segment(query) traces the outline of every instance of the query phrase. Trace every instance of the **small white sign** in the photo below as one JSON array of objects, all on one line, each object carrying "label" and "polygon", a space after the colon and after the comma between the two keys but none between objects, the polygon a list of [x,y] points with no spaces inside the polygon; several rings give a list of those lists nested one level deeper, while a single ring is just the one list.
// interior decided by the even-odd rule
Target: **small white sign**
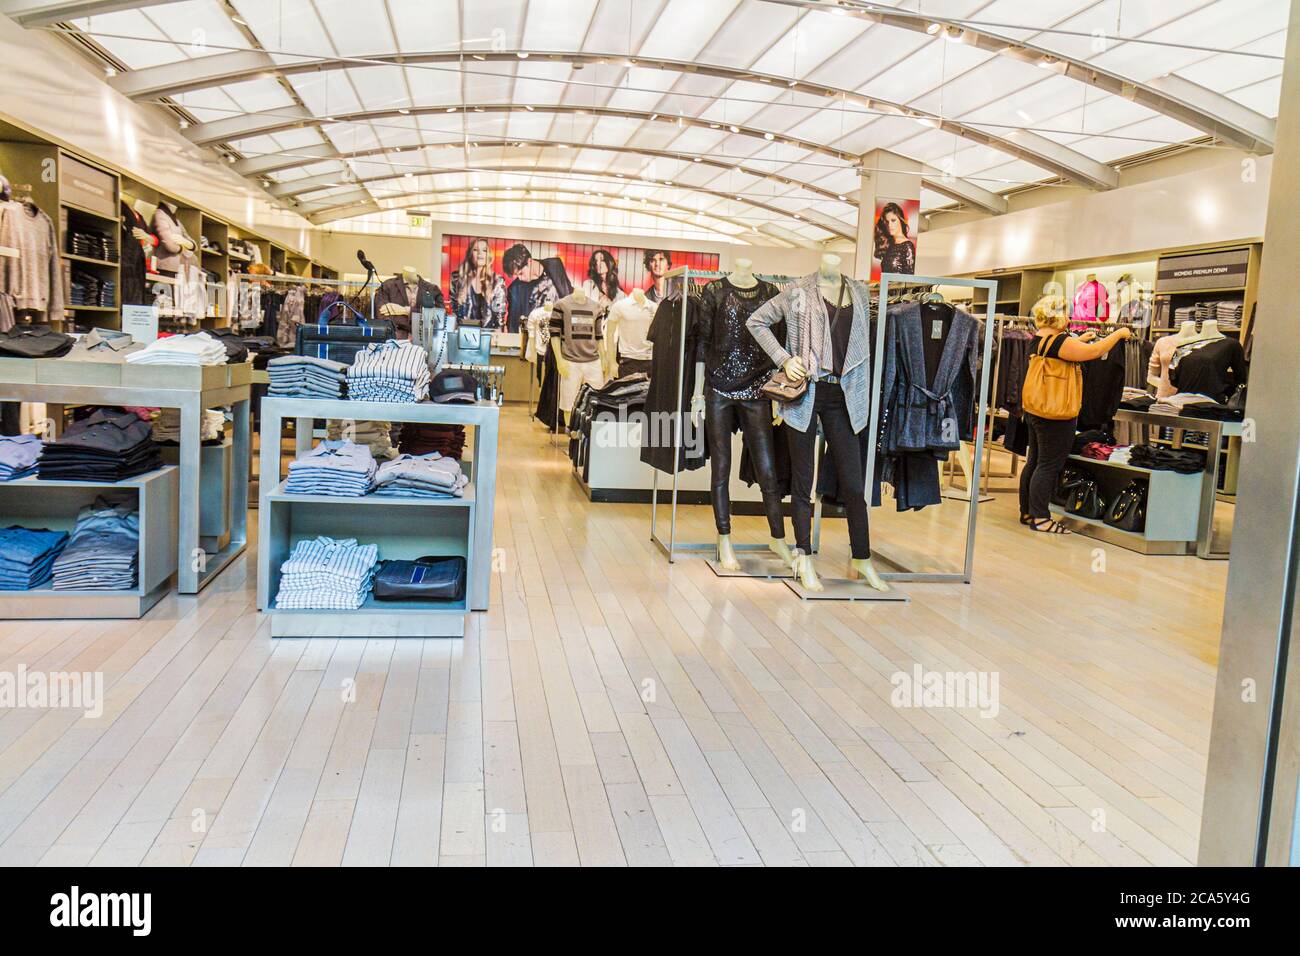
[{"label": "small white sign", "polygon": [[124,305],[122,309],[121,330],[130,334],[135,342],[147,344],[156,341],[158,336],[159,320],[158,307],[151,305]]}]

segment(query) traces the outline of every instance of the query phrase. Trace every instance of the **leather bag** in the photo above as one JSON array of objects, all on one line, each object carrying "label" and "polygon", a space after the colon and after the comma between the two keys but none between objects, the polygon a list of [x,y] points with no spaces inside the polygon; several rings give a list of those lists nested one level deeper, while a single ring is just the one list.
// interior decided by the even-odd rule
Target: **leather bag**
[{"label": "leather bag", "polygon": [[782,369],[777,369],[763,385],[760,391],[764,398],[786,403],[798,401],[806,392],[808,384],[808,378],[795,382],[788,377]]},{"label": "leather bag", "polygon": [[1041,337],[1034,352],[1030,357],[1020,401],[1024,411],[1047,420],[1069,420],[1077,417],[1082,403],[1082,370],[1080,364],[1047,355],[1054,345],[1064,339],[1065,332],[1052,337]]},{"label": "leather bag", "polygon": [[464,599],[466,587],[467,563],[463,556],[442,557],[426,556],[413,560],[385,560],[380,563],[373,582],[373,593],[376,600],[459,601]]},{"label": "leather bag", "polygon": [[295,354],[331,360],[351,365],[357,353],[364,350],[372,343],[381,343],[395,337],[394,327],[392,321],[367,319],[345,302],[338,300],[322,312],[315,323],[305,323],[296,327]]},{"label": "leather bag", "polygon": [[1077,516],[1097,520],[1104,518],[1107,512],[1107,504],[1094,478],[1088,477],[1083,477],[1079,484],[1074,487],[1069,500],[1065,507],[1068,513]]},{"label": "leather bag", "polygon": [[1144,532],[1148,489],[1148,485],[1145,481],[1133,480],[1123,488],[1109,507],[1103,520],[1105,524],[1124,531],[1137,532]]}]

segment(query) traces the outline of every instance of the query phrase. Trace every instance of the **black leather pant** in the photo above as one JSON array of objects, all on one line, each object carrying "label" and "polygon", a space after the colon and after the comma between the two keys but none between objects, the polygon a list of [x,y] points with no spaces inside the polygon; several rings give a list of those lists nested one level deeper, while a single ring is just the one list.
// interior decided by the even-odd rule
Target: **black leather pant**
[{"label": "black leather pant", "polygon": [[771,537],[779,539],[784,537],[784,521],[776,486],[774,440],[770,401],[765,399],[749,400],[732,399],[721,396],[713,388],[708,388],[705,400],[706,426],[711,462],[711,495],[716,527],[720,535],[730,535],[730,518],[731,436],[737,423],[741,428],[744,444],[751,456],[759,482]]},{"label": "black leather pant", "polygon": [[852,558],[859,559],[870,558],[869,524],[859,439],[852,427],[842,389],[839,385],[818,382],[814,390],[814,417],[805,433],[787,428],[791,460],[791,510],[796,546],[806,553],[810,552],[814,461],[817,447],[817,422],[820,418],[822,431],[833,454],[838,482],[838,496],[846,511]]}]

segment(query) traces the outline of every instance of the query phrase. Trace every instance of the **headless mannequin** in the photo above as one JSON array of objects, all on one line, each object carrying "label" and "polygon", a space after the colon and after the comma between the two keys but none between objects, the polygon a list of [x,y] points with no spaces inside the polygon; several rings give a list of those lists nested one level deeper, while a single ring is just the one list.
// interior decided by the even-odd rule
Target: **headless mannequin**
[{"label": "headless mannequin", "polygon": [[[820,294],[832,303],[838,301],[842,289],[843,277],[840,269],[841,259],[838,255],[827,253],[822,256],[818,274],[818,283]],[[808,591],[821,591],[825,589],[820,581],[811,556],[795,549],[790,566],[803,585]],[[859,579],[875,590],[884,591],[889,589],[874,567],[871,558],[850,560],[850,577]],[[799,357],[793,356],[783,365],[783,372],[793,381],[798,382],[807,377],[808,373]]]},{"label": "headless mannequin", "polygon": [[[159,204],[173,219],[179,221],[178,216],[178,208],[172,204],[163,202]],[[187,237],[178,240],[182,248],[186,252],[193,252],[196,247],[195,242]],[[152,218],[152,209],[150,215]]]},{"label": "headless mannequin", "polygon": [[1223,333],[1218,329],[1217,320],[1209,319],[1202,323],[1200,331],[1193,336],[1194,340],[1198,341],[1224,338]]},{"label": "headless mannequin", "polygon": [[[380,315],[388,317],[410,315],[411,308],[395,302],[386,302],[380,309]],[[403,265],[401,273],[404,285],[408,287],[417,287],[420,281],[420,276],[415,266]]]},{"label": "headless mannequin", "polygon": [[[158,242],[157,237],[150,233],[146,229],[136,226],[131,229],[132,236],[146,248],[146,252],[151,252]],[[133,208],[143,222],[150,223],[157,207],[143,199],[137,199],[131,204]]]},{"label": "headless mannequin", "polygon": [[[552,335],[551,342],[551,348],[555,357],[557,371],[561,377],[569,375],[569,365],[563,354],[560,340]],[[577,305],[587,305],[589,296],[579,287],[570,294]],[[548,312],[554,307],[554,303],[548,303]]]},{"label": "headless mannequin", "polygon": [[[735,270],[726,278],[735,287],[741,289],[751,289],[759,283],[752,270],[752,260],[738,257],[735,261]],[[741,569],[730,535],[718,534],[717,539],[718,561],[725,570],[734,571]],[[698,428],[704,408],[703,391],[705,376],[704,363],[697,363],[695,392],[692,398],[692,417]],[[769,537],[768,549],[788,565],[793,559],[790,549],[784,538]]]},{"label": "headless mannequin", "polygon": [[[618,369],[618,343],[620,322],[616,313],[611,312],[607,319],[601,348],[602,366],[606,379],[612,379],[616,377]],[[643,308],[647,305],[648,299],[643,289],[638,287],[633,289],[630,298],[638,307]],[[550,310],[552,304],[548,304],[546,309]]]}]

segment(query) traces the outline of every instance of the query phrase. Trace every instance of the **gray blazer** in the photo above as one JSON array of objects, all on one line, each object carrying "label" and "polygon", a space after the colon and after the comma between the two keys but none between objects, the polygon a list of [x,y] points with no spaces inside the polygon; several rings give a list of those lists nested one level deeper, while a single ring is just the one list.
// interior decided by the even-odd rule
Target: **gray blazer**
[{"label": "gray blazer", "polygon": [[[754,312],[746,322],[746,327],[779,368],[794,355],[799,356],[814,378],[820,373],[812,353],[813,324],[819,324],[825,348],[830,348],[829,319],[818,283],[818,273],[800,279]],[[869,344],[870,290],[868,284],[846,277],[853,308],[853,319],[841,379],[851,424],[855,433],[866,427],[869,419]],[[794,430],[806,432],[812,422],[816,384],[813,380],[800,400],[780,405],[782,417]],[[782,321],[786,322],[786,343],[779,342],[771,329]]]}]

